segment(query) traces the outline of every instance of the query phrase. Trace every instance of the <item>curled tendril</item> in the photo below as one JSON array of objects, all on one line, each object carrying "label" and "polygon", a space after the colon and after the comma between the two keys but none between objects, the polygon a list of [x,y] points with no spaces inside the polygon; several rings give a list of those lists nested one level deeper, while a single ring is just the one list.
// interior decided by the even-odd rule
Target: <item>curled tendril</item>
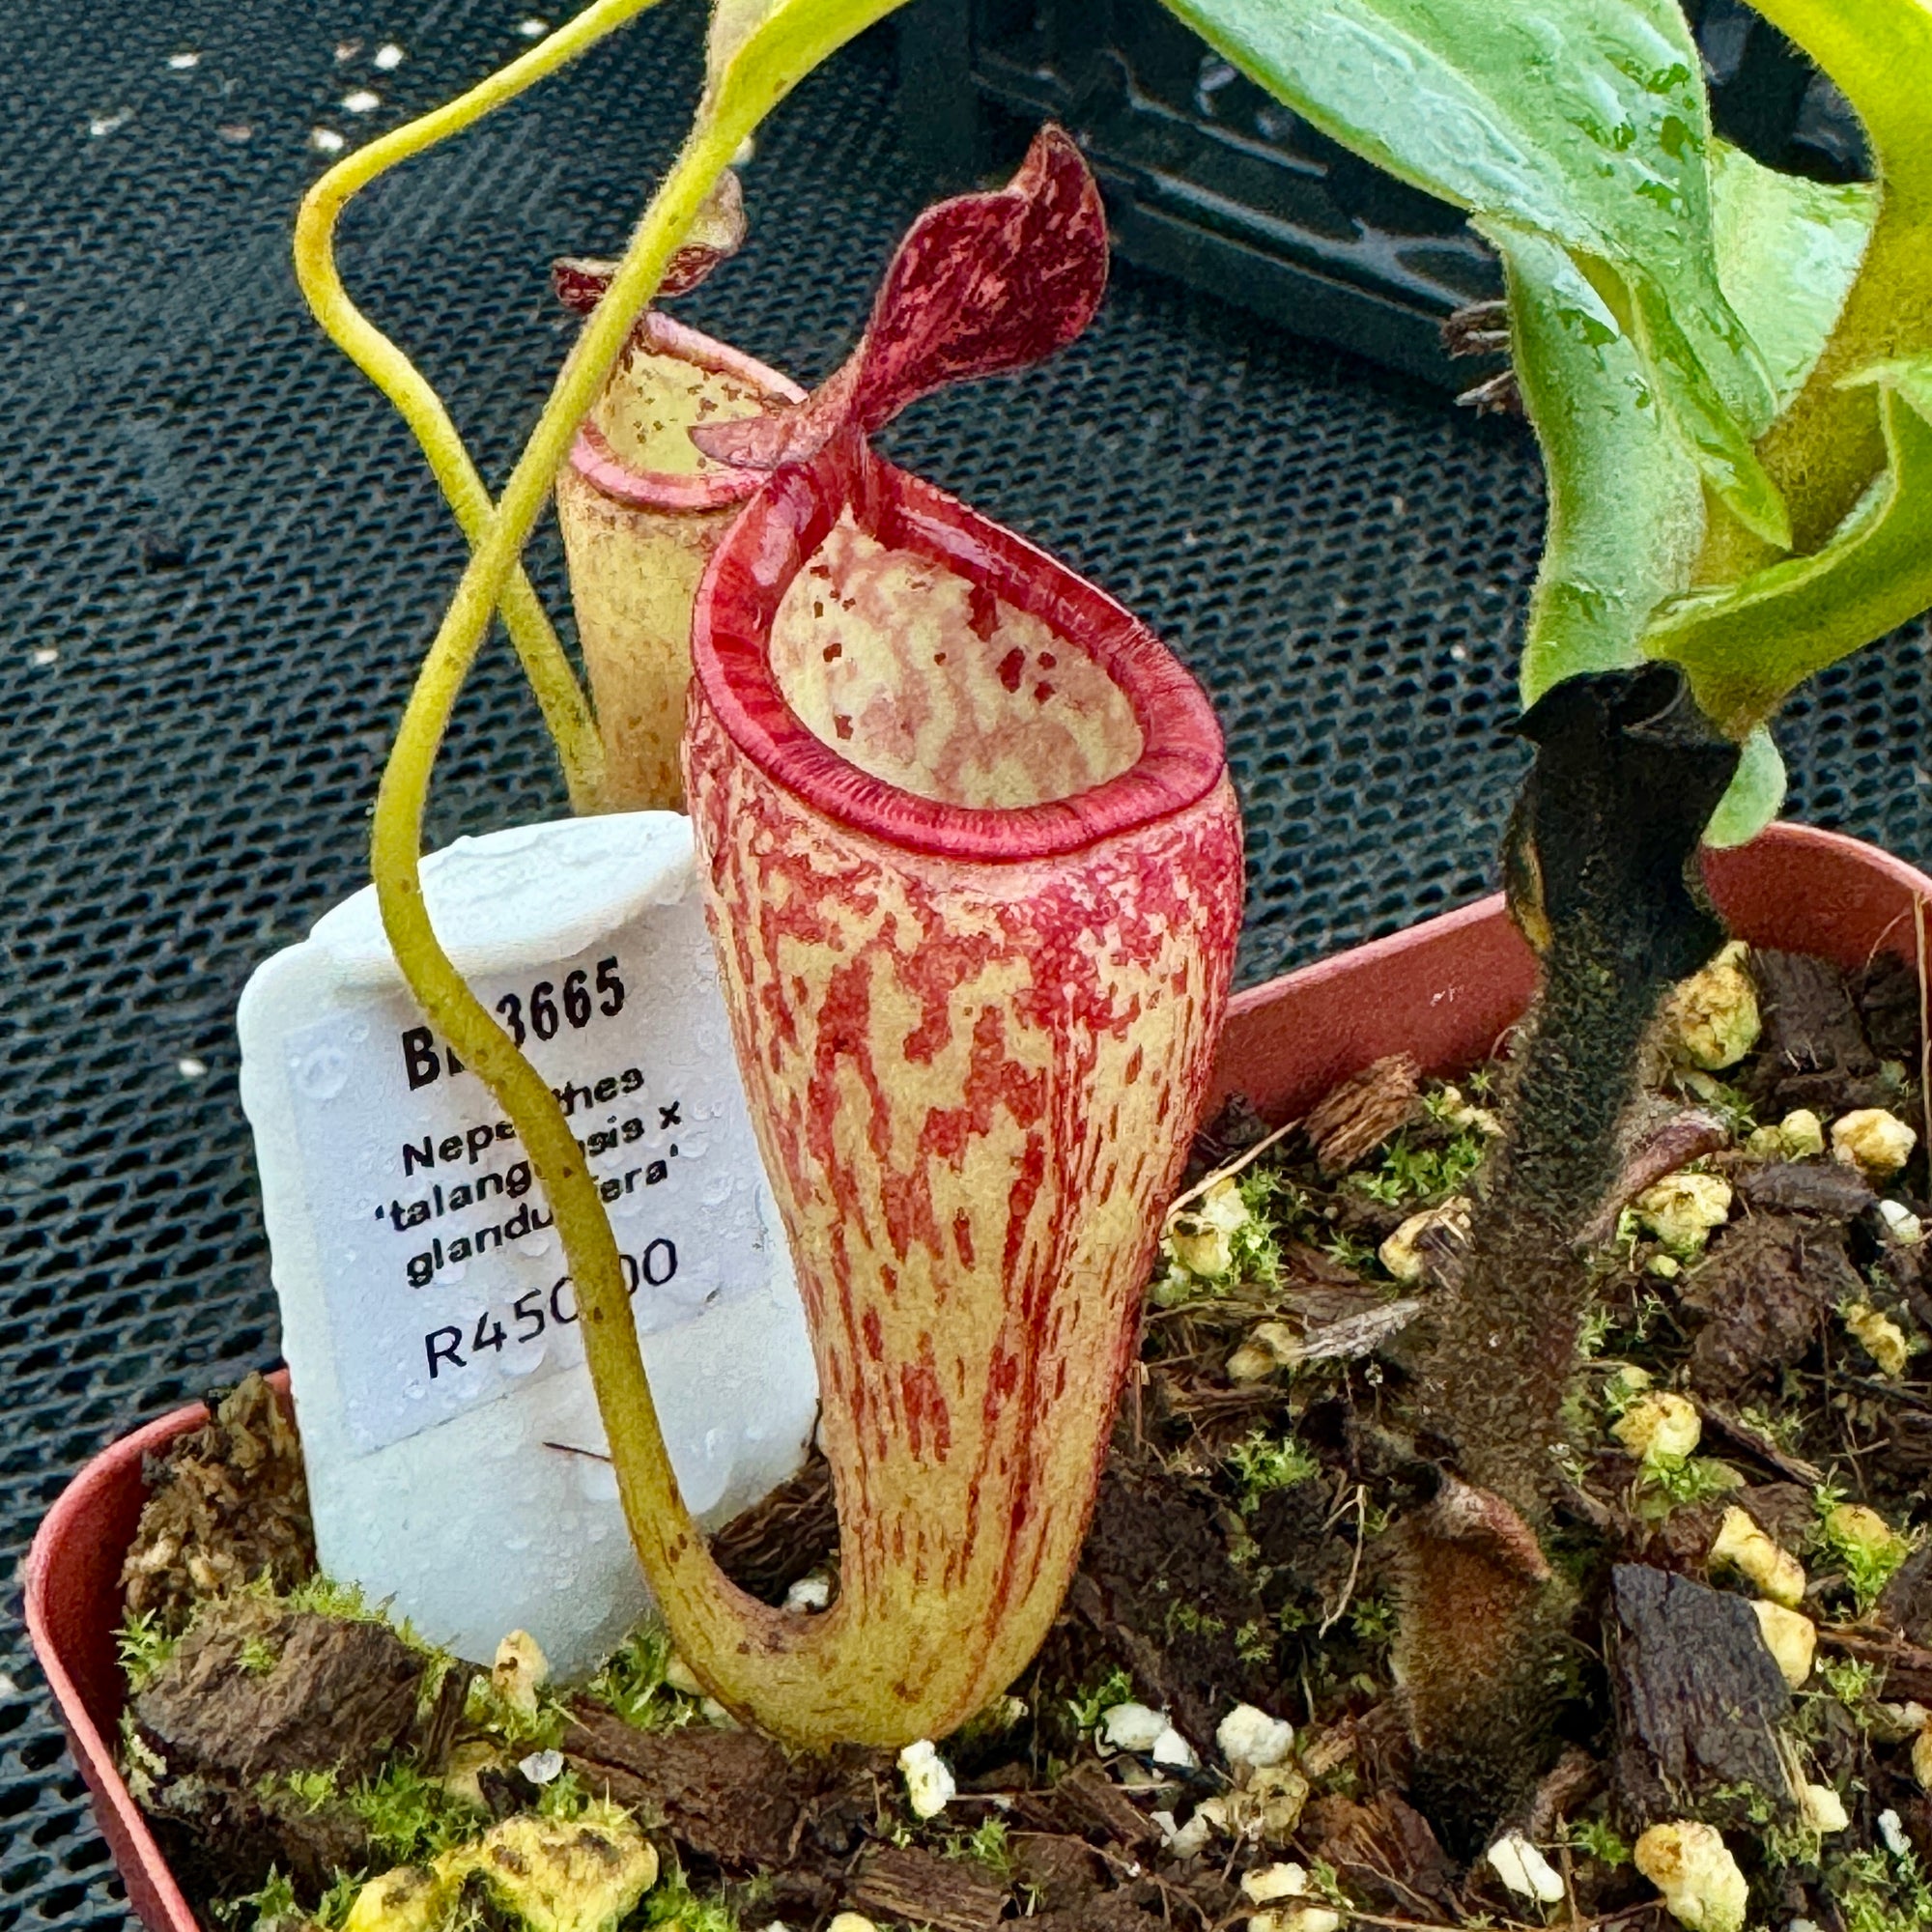
[{"label": "curled tendril", "polygon": [[[365,317],[343,287],[333,255],[337,223],[350,199],[391,168],[469,128],[648,8],[657,0],[595,0],[593,4],[532,49],[454,100],[367,144],[332,166],[308,190],[298,213],[294,243],[296,278],[319,325],[343,353],[387,396],[413,433],[465,535],[473,545],[480,539],[494,505],[441,398],[402,349]],[[600,810],[604,802],[604,754],[589,706],[527,576],[518,564],[503,584],[500,611],[560,759],[573,807],[580,812]]]}]

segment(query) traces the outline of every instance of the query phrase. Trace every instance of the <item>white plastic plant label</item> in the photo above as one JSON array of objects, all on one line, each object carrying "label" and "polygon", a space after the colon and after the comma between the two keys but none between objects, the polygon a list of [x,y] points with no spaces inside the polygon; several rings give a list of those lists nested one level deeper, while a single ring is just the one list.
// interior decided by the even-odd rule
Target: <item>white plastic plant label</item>
[{"label": "white plastic plant label", "polygon": [[[529,1628],[563,1671],[589,1666],[644,1606],[583,1359],[574,1290],[548,1207],[520,1140],[481,1081],[424,1022],[394,967],[371,892],[360,893],[258,971],[242,998],[242,1097],[256,1134],[266,1217],[324,1567],[394,1603],[427,1634],[483,1660],[509,1628]],[[584,1151],[613,1225],[661,1417],[687,1499],[711,1523],[749,1504],[796,1467],[815,1417],[816,1382],[796,1290],[751,1129],[691,865],[689,821],[673,813],[637,813],[518,829],[460,843],[424,861],[425,896],[450,954],[552,1087]]]},{"label": "white plastic plant label", "polygon": [[[358,1445],[373,1450],[583,1361],[572,1283],[524,1148],[485,1087],[424,1023],[405,994],[390,991],[283,1038],[310,1213],[324,1231],[320,1258],[346,1420]],[[772,1265],[757,1182],[758,1159],[727,1042],[721,1053],[708,945],[695,900],[664,909],[565,960],[474,986],[552,1086],[583,1150],[611,1216],[640,1333],[668,1328],[763,1285]]]}]

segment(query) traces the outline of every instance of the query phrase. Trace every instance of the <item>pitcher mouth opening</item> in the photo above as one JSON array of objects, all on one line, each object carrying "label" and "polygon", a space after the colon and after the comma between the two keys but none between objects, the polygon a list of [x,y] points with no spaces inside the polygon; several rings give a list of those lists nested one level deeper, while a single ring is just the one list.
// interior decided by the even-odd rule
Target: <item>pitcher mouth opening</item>
[{"label": "pitcher mouth opening", "polygon": [[843,438],[810,462],[778,470],[731,526],[711,562],[694,612],[693,672],[703,700],[740,751],[772,779],[837,822],[899,848],[960,859],[1013,863],[1063,855],[1173,816],[1209,794],[1226,770],[1221,732],[1206,695],[1157,637],[1113,600],[1033,545]]},{"label": "pitcher mouth opening", "polygon": [[[762,407],[802,402],[805,392],[778,371],[655,310],[646,311],[604,396],[579,428],[569,458],[571,469],[603,496],[628,509],[699,513],[741,504],[763,485],[764,473],[730,467],[700,456],[685,432],[697,422],[757,412]],[[641,362],[646,373],[682,377],[647,398],[633,377]],[[653,468],[645,454],[653,444],[674,456],[677,467]]]}]

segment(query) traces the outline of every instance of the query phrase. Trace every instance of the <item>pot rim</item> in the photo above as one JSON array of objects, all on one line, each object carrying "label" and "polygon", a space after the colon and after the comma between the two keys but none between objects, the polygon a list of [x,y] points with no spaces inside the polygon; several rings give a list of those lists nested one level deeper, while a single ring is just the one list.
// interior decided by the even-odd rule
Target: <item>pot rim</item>
[{"label": "pot rim", "polygon": [[[77,1765],[90,1791],[97,1821],[108,1844],[137,1915],[155,1932],[197,1932],[199,1922],[122,1775],[107,1734],[113,1721],[100,1722],[70,1665],[71,1611],[64,1618],[52,1582],[66,1547],[100,1535],[101,1500],[129,1476],[142,1485],[146,1459],[166,1449],[178,1436],[211,1419],[207,1405],[195,1402],[171,1410],[114,1441],[85,1463],[61,1492],[34,1535],[25,1562],[23,1623]],[[280,1367],[267,1378],[279,1396],[288,1401],[288,1371]],[[116,1571],[126,1554],[126,1545],[115,1552]]]},{"label": "pot rim", "polygon": [[[765,472],[721,467],[704,473],[678,474],[632,469],[615,454],[603,433],[587,417],[580,425],[568,458],[572,469],[601,495],[624,508],[661,512],[706,512],[739,505],[754,495],[766,479]],[[638,330],[657,352],[710,372],[730,376],[759,389],[768,402],[794,406],[805,401],[805,391],[789,378],[733,347],[721,342],[656,310],[647,310]]]},{"label": "pot rim", "polygon": [[[1471,1041],[1496,1042],[1519,1021],[1536,988],[1536,958],[1507,915],[1503,895],[1495,894],[1335,952],[1234,995],[1228,1008],[1204,1120],[1238,1091],[1270,1122],[1290,1118],[1391,1047],[1391,1013],[1399,1013],[1402,1043],[1429,1074],[1454,1078],[1472,1063]],[[1888,951],[1911,967],[1917,954],[1912,904],[1922,901],[1932,925],[1932,877],[1883,848],[1843,833],[1779,820],[1742,847],[1702,850],[1704,878],[1733,935],[1753,944],[1833,958],[1846,968]],[[1292,1079],[1279,1076],[1291,1057],[1296,1065]]]},{"label": "pot rim", "polygon": [[[693,685],[737,748],[770,778],[838,823],[896,848],[949,859],[1007,864],[1061,857],[1172,817],[1206,799],[1224,779],[1226,763],[1220,725],[1202,687],[1154,633],[1112,598],[1043,551],[924,481],[878,458],[856,437],[841,436],[810,462],[781,468],[735,520],[709,563],[693,611]],[[1025,808],[971,808],[927,798],[867,774],[816,736],[784,700],[770,659],[770,634],[785,591],[847,507],[863,529],[890,547],[913,550],[1037,618],[1092,657],[1126,696],[1144,738],[1141,754],[1127,770],[1085,792]]]}]

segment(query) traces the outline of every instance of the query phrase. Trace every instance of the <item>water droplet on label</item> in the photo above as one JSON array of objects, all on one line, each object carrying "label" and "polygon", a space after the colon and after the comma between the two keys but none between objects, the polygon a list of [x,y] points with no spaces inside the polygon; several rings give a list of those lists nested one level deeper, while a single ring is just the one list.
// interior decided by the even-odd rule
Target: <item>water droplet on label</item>
[{"label": "water droplet on label", "polygon": [[734,1178],[727,1172],[720,1171],[708,1176],[701,1190],[701,1200],[706,1207],[719,1207],[728,1200],[735,1189]]},{"label": "water droplet on label", "polygon": [[614,1468],[607,1461],[581,1455],[572,1459],[577,1467],[579,1491],[585,1500],[595,1503],[614,1503],[618,1498],[618,1487]]},{"label": "water droplet on label", "polygon": [[507,1377],[521,1378],[542,1366],[547,1356],[547,1345],[540,1340],[531,1345],[517,1347],[506,1350],[503,1355],[500,1372]]},{"label": "water droplet on label", "polygon": [[303,1095],[311,1100],[327,1101],[340,1093],[347,1082],[350,1066],[348,1056],[335,1047],[324,1045],[304,1057],[298,1066],[296,1074],[297,1085]]}]

